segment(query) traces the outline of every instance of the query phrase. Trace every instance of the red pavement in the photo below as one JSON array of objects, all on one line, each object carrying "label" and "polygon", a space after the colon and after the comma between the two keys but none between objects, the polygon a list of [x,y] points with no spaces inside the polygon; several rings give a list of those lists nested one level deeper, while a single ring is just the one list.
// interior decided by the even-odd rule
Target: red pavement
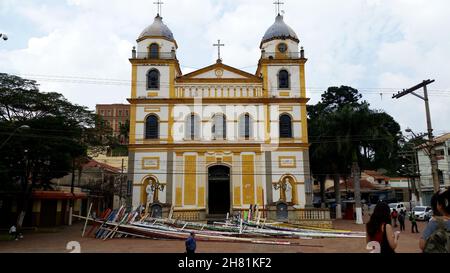
[{"label": "red pavement", "polygon": [[[64,227],[52,232],[29,232],[24,234],[24,239],[17,241],[0,241],[0,253],[58,253],[71,252],[65,248],[68,242],[73,241],[79,242],[81,246],[81,252],[86,253],[184,253],[184,241],[178,241],[137,239],[112,239],[104,241],[92,238],[81,238],[81,232],[83,225],[79,223],[71,227]],[[346,238],[344,239],[306,239],[290,240],[299,244],[308,246],[284,246],[262,245],[235,243],[224,243],[198,242],[197,249],[199,253],[369,253],[366,249],[365,239],[360,238],[356,239]],[[412,234],[410,231],[410,224],[407,223],[406,228],[407,230],[400,235],[400,241],[397,250],[398,253],[421,253],[418,246],[420,234]],[[358,231],[365,231],[365,226],[357,225],[350,221],[339,220],[334,222],[334,227],[338,229]],[[418,222],[419,231],[423,231],[426,223]]]}]

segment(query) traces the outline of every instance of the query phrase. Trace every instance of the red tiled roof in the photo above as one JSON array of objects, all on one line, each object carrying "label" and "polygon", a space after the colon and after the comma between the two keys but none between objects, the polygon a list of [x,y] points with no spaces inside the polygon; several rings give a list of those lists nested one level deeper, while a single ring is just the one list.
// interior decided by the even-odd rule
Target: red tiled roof
[{"label": "red tiled roof", "polygon": [[389,180],[389,177],[385,176],[382,174],[376,171],[372,170],[366,170],[364,171],[363,172],[363,173],[376,179],[380,179]]},{"label": "red tiled roof", "polygon": [[120,173],[121,171],[120,169],[109,165],[104,163],[99,162],[94,160],[90,160],[89,162],[82,166],[85,168],[91,167],[92,168],[99,168],[104,169],[108,171],[116,173]]},{"label": "red tiled roof", "polygon": [[[361,179],[360,182],[360,187],[362,192],[373,191],[379,190],[380,188],[365,179]],[[354,184],[352,179],[350,179],[346,182],[344,182],[340,184],[340,191],[353,191],[354,189]],[[334,187],[331,187],[326,190],[328,191],[334,191]]]},{"label": "red tiled roof", "polygon": [[[436,144],[438,144],[446,142],[448,140],[450,140],[450,133],[447,133],[440,136],[434,138],[436,139],[434,139]],[[422,144],[416,147],[416,149],[424,148],[426,147],[426,143],[425,143],[423,144]]]},{"label": "red tiled roof", "polygon": [[435,138],[435,142],[438,143],[442,143],[448,140],[450,140],[450,133],[446,133],[448,134],[445,134]]}]

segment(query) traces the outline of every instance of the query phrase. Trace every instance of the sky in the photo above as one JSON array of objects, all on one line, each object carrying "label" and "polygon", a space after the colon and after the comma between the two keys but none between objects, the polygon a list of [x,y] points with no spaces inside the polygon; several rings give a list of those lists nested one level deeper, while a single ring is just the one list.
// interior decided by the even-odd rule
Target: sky
[{"label": "sky", "polygon": [[[450,15],[450,0],[284,0],[283,10],[285,22],[295,30],[306,53],[308,60],[306,70],[307,90],[311,105],[320,100],[320,96],[328,87],[346,85],[359,89],[372,108],[387,112],[394,117],[404,129],[410,128],[417,133],[426,132],[425,106],[423,101],[411,94],[396,101],[391,98],[393,94],[429,79],[437,80],[429,88],[432,120],[436,136],[450,131]],[[156,7],[151,0],[0,0],[0,33],[8,33],[8,41],[0,40],[0,72],[7,73],[38,80],[42,91],[61,93],[72,102],[94,109],[96,104],[127,103],[126,99],[130,96],[131,65],[128,60],[137,38],[144,28],[152,23],[156,13]],[[219,38],[226,45],[221,50],[224,63],[254,74],[260,55],[259,45],[266,30],[274,23],[276,12],[272,0],[165,0],[162,9],[163,20],[173,32],[179,47],[177,54],[184,74],[214,63],[217,57],[217,49],[212,46]]]}]

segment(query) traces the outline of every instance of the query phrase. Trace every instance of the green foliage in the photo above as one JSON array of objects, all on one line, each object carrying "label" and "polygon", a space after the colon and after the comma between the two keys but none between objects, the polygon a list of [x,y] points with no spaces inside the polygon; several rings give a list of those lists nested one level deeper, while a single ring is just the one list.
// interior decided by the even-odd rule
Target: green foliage
[{"label": "green foliage", "polygon": [[[16,76],[0,73],[0,145],[8,141],[1,149],[0,166],[0,188],[12,188],[20,186],[20,181],[23,190],[26,186],[24,176],[38,187],[48,189],[52,187],[50,181],[55,178],[60,178],[71,172],[74,162],[80,164],[87,155],[87,148],[106,145],[110,139],[103,137],[110,129],[99,124],[99,118],[85,107],[73,104],[66,100],[60,93],[41,93],[35,81],[27,80]],[[15,130],[23,125],[28,125],[30,129]]]},{"label": "green foliage", "polygon": [[362,97],[357,90],[350,87],[330,87],[322,96],[322,101],[315,105],[308,107],[309,125],[311,165],[313,174],[318,175],[334,174],[349,175],[352,161],[357,160],[362,169],[386,169],[392,173],[396,171],[399,163],[397,153],[399,148],[400,126],[390,115],[380,111],[372,110],[367,102],[361,101]]}]

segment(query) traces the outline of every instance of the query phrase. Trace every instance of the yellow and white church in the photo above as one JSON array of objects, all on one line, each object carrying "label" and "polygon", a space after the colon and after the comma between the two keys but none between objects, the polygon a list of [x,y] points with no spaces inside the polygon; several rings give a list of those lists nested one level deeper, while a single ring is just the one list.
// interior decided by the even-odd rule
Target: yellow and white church
[{"label": "yellow and white church", "polygon": [[213,64],[183,76],[177,56],[178,45],[171,30],[164,24],[159,14],[152,24],[141,33],[132,52],[132,82],[130,104],[129,180],[133,183],[133,208],[144,205],[147,209],[153,204],[171,208],[174,214],[190,220],[206,220],[209,216],[237,213],[248,209],[251,204],[268,211],[280,203],[285,204],[289,211],[301,210],[312,205],[312,187],[310,178],[307,123],[305,75],[306,59],[297,34],[284,21],[283,16],[278,15],[273,24],[264,35],[260,44],[261,53],[256,74],[251,74],[224,64],[220,58]]}]

